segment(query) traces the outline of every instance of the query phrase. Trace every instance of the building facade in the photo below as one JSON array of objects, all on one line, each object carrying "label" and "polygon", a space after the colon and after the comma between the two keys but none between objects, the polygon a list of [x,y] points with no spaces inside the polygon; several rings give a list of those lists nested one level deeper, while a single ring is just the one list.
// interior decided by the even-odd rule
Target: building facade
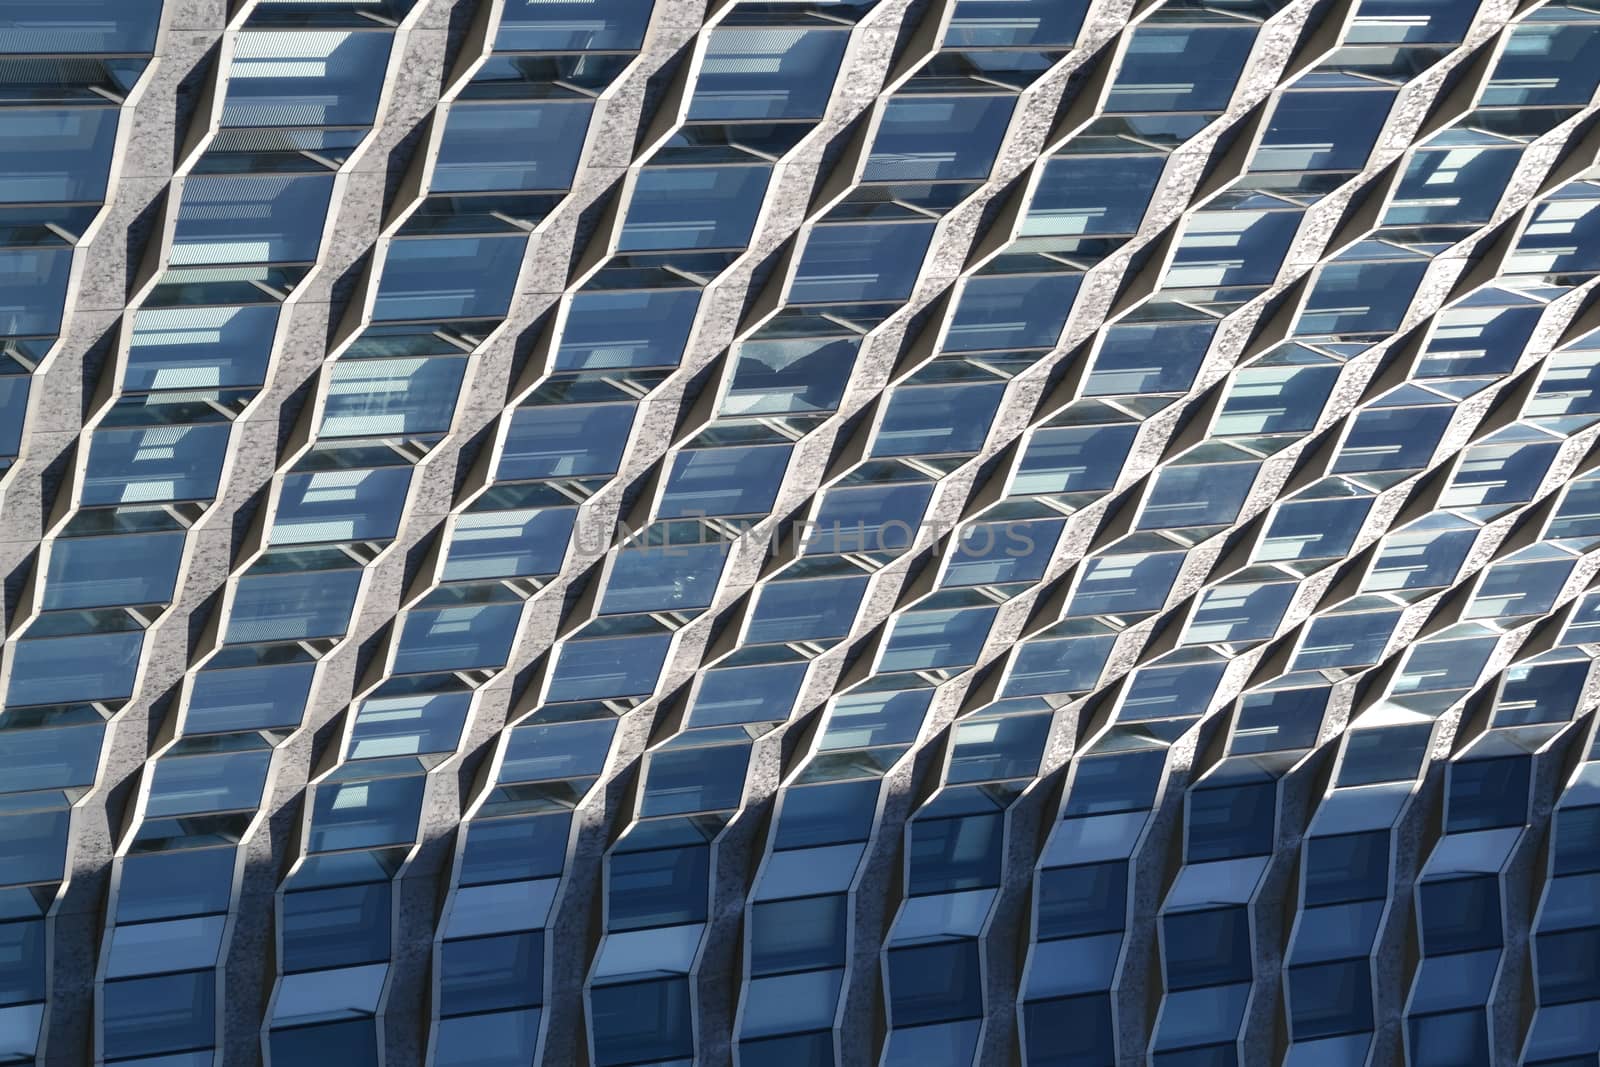
[{"label": "building facade", "polygon": [[1600,623],[1600,4],[1587,0],[0,0],[0,1064],[712,1067],[1358,1067],[1592,1066],[1600,1055],[1600,763],[1593,670]]}]

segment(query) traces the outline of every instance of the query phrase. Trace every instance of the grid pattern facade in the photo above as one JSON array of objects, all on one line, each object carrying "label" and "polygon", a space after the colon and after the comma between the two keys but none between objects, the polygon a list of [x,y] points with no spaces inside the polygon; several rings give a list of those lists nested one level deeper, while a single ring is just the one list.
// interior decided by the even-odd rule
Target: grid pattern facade
[{"label": "grid pattern facade", "polygon": [[1600,1059],[1600,512],[1600,4],[1559,0],[0,0],[0,1064],[717,1067],[1384,1067],[1575,1066]]}]

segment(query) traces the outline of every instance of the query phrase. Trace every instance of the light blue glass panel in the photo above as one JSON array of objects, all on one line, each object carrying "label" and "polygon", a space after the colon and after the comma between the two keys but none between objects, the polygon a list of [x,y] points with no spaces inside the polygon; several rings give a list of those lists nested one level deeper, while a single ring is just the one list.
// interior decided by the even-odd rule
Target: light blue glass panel
[{"label": "light blue glass panel", "polygon": [[226,423],[187,426],[169,426],[129,430],[99,429],[93,434],[82,495],[84,505],[213,499],[232,427]]},{"label": "light blue glass panel", "polygon": [[634,406],[620,405],[566,405],[523,408],[514,413],[498,467],[497,476],[503,480],[561,477],[608,473],[615,470],[635,414]]},{"label": "light blue glass panel", "polygon": [[123,383],[126,389],[188,389],[260,385],[263,381],[278,322],[278,308],[272,304],[244,307],[220,307],[143,309],[137,312]]},{"label": "light blue glass panel", "polygon": [[531,51],[627,50],[639,48],[652,6],[632,0],[507,0],[495,44],[496,51]]},{"label": "light blue glass panel", "polygon": [[302,573],[284,573],[246,577],[240,580],[232,605],[226,639],[229,644],[298,640],[315,637],[342,636],[347,626],[362,572],[353,567],[345,570]]},{"label": "light blue glass panel", "polygon": [[1106,104],[1107,112],[1222,111],[1227,106],[1256,35],[1255,26],[1179,26],[1147,25],[1135,31]]},{"label": "light blue glass panel", "polygon": [[493,104],[458,102],[450,107],[431,185],[434,193],[509,191],[565,190],[571,184],[593,108],[588,101],[521,101]]},{"label": "light blue glass panel", "polygon": [[933,232],[933,223],[919,223],[827,225],[815,228],[808,239],[788,298],[794,303],[816,303],[902,299],[910,294]]},{"label": "light blue glass panel", "polygon": [[393,434],[439,432],[449,429],[466,363],[464,359],[447,357],[427,359],[345,360],[335,362],[330,379],[319,436],[328,438],[381,436]]},{"label": "light blue glass panel", "polygon": [[389,55],[391,36],[385,33],[326,30],[245,30],[237,36],[233,61],[227,72],[227,95],[222,120],[223,126],[311,126],[366,125],[373,120]]},{"label": "light blue glass panel", "polygon": [[53,335],[60,327],[63,302],[72,259],[72,249],[64,247],[46,248],[0,248],[0,336]]},{"label": "light blue glass panel", "polygon": [[688,115],[691,120],[756,120],[819,118],[827,104],[838,65],[849,35],[841,29],[804,29],[796,27],[718,27],[710,36]]},{"label": "light blue glass panel", "polygon": [[19,641],[13,648],[10,681],[6,696],[7,706],[124,698],[130,695],[143,636],[142,631]]},{"label": "light blue glass panel", "polygon": [[397,528],[411,475],[410,467],[401,466],[366,470],[340,470],[288,475],[284,480],[272,533],[272,544],[277,545],[351,541],[392,537]]},{"label": "light blue glass panel", "polygon": [[162,0],[7,0],[0,14],[0,53],[119,53],[147,51],[153,48],[162,8]]},{"label": "light blue glass panel", "polygon": [[700,293],[698,289],[667,289],[647,291],[583,291],[572,297],[555,361],[558,370],[675,366],[681,358],[699,305]]},{"label": "light blue glass panel", "polygon": [[526,236],[511,236],[416,239],[396,240],[390,245],[373,311],[375,320],[420,320],[503,316],[507,309],[526,246]]},{"label": "light blue glass panel", "polygon": [[641,170],[633,190],[619,244],[619,251],[644,251],[670,249],[742,248],[749,240],[772,171],[768,165],[725,167],[647,167]]},{"label": "light blue glass panel", "polygon": [[[101,200],[105,195],[108,170],[120,113],[114,108],[79,108],[0,109],[0,157],[8,159],[7,172],[0,184],[0,203],[25,203]],[[29,30],[0,28],[0,37],[28,34]],[[0,13],[0,27],[4,27],[9,12]]]},{"label": "light blue glass panel", "polygon": [[1010,96],[938,96],[898,95],[890,99],[882,117],[863,178],[868,181],[922,181],[984,178],[990,172],[1015,101]]},{"label": "light blue glass panel", "polygon": [[182,557],[185,535],[181,532],[154,534],[127,534],[103,538],[65,538],[56,540],[51,548],[43,600],[46,610],[117,605],[140,605],[170,601]]},{"label": "light blue glass panel", "polygon": [[330,173],[288,176],[189,177],[183,184],[171,260],[174,265],[306,262],[316,259],[335,177]]}]

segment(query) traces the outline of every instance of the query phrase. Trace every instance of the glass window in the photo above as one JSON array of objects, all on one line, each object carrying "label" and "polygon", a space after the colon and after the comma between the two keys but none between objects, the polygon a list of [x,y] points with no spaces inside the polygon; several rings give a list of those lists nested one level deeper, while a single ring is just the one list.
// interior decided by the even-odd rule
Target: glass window
[{"label": "glass window", "polygon": [[166,501],[209,500],[215,496],[222,465],[227,453],[231,425],[225,422],[200,425],[155,427],[140,429],[97,429],[93,432],[81,500],[84,505],[131,504]]},{"label": "glass window", "polygon": [[793,447],[785,444],[759,447],[694,449],[681,452],[676,457],[657,514],[662,519],[690,516],[713,516],[763,514],[769,511],[781,484]]},{"label": "glass window", "polygon": [[1251,171],[1362,170],[1387,118],[1393,97],[1389,91],[1320,88],[1315,91],[1287,91],[1279,98],[1259,147],[1251,158]]},{"label": "glass window", "polygon": [[232,644],[301,640],[306,638],[344,636],[362,576],[360,568],[352,567],[346,570],[299,573],[290,572],[246,576],[240,580],[233,601],[225,642]]},{"label": "glass window", "polygon": [[8,884],[17,885],[53,880],[61,878],[67,840],[70,813],[64,808],[54,810],[38,810],[10,816],[0,816],[0,855],[4,860],[4,876]]},{"label": "glass window", "polygon": [[387,33],[310,30],[246,30],[238,34],[232,62],[227,72],[227,90],[222,122],[223,126],[314,126],[365,125],[373,122],[392,37]]},{"label": "glass window", "polygon": [[69,248],[0,248],[0,336],[54,335],[60,327],[63,304],[73,251]]},{"label": "glass window", "polygon": [[589,101],[456,102],[450,105],[430,188],[433,193],[560,190],[570,187],[593,109]]},{"label": "glass window", "polygon": [[424,783],[422,775],[318,786],[315,792],[312,825],[308,840],[308,851],[317,852],[376,847],[393,844],[409,844],[414,840]]},{"label": "glass window", "polygon": [[519,576],[537,576],[557,573],[564,558],[576,517],[576,509],[561,508],[541,510],[529,509],[507,512],[479,512],[460,515],[451,533],[443,579],[449,581]]},{"label": "glass window", "polygon": [[560,872],[565,853],[568,825],[564,817],[546,816],[491,820],[470,820],[462,825],[467,842],[461,853],[459,883],[467,885],[555,875]]},{"label": "glass window", "polygon": [[596,1067],[618,1067],[625,1064],[677,1060],[687,1062],[693,1053],[692,1025],[688,984],[681,979],[593,987],[589,994],[591,1028]]},{"label": "glass window", "polygon": [[864,577],[823,581],[793,582],[770,582],[761,589],[744,639],[747,644],[838,638],[844,636],[852,625],[868,579]]},{"label": "glass window", "polygon": [[1082,616],[1157,611],[1163,606],[1184,560],[1183,553],[1155,553],[1142,555],[1098,555],[1088,561],[1067,609],[1068,616]]},{"label": "glass window", "polygon": [[1118,324],[1104,329],[1084,391],[1086,396],[1106,396],[1180,392],[1187,390],[1193,382],[1215,331],[1213,321],[1156,325]]},{"label": "glass window", "polygon": [[0,971],[0,1003],[10,1004],[44,1000],[46,995],[46,962],[44,921],[25,921],[0,923],[0,959],[5,961],[6,967]]},{"label": "glass window", "polygon": [[615,472],[635,414],[633,405],[557,405],[518,409],[513,415],[496,472],[501,480],[566,477]]},{"label": "glass window", "polygon": [[934,223],[870,223],[818,225],[807,238],[789,295],[791,304],[899,300],[910,295],[933,233]]},{"label": "glass window", "polygon": [[1285,582],[1252,586],[1226,585],[1214,586],[1204,592],[1186,631],[1185,641],[1193,644],[1268,640],[1276,633],[1285,612],[1298,588],[1295,584]]},{"label": "glass window", "polygon": [[1023,646],[1013,663],[1004,691],[1006,696],[1015,696],[1085,692],[1094,686],[1111,648],[1113,638],[1101,636],[1087,636],[1054,641],[1037,641]]},{"label": "glass window", "polygon": [[825,1030],[798,1041],[781,1045],[777,1042],[740,1043],[745,1056],[759,1056],[755,1061],[775,1067],[831,1062],[832,1048],[826,1028],[831,1028],[843,979],[843,968],[838,968],[777,976],[757,977],[748,982],[743,1000],[741,1037],[792,1032],[797,1030],[820,1029]]},{"label": "glass window", "polygon": [[[114,108],[73,108],[0,108],[0,155],[9,160],[4,182],[0,184],[0,202],[25,204],[47,202],[99,201],[105,196],[108,171],[120,113]],[[0,15],[1,34],[9,45],[36,32],[46,16],[17,15],[13,4]],[[156,22],[153,9],[149,15],[152,28]],[[59,52],[59,45],[41,51]]]},{"label": "glass window", "polygon": [[1346,734],[1345,751],[1338,775],[1337,786],[1351,786],[1414,779],[1423,759],[1432,731],[1428,724],[1411,725],[1351,731]]},{"label": "glass window", "polygon": [[840,894],[794,900],[773,901],[757,904],[751,911],[750,946],[751,974],[756,976],[808,969],[844,967],[847,919],[845,907],[848,898]]},{"label": "glass window", "polygon": [[1410,156],[1399,188],[1383,220],[1386,225],[1423,225],[1483,223],[1490,219],[1521,156],[1521,152],[1512,147],[1453,146],[1449,148],[1422,150]]},{"label": "glass window", "polygon": [[411,695],[393,698],[368,698],[362,702],[351,734],[349,759],[364,759],[454,750],[470,704],[470,695],[466,693],[442,693],[430,695]]},{"label": "glass window", "polygon": [[1105,107],[1108,112],[1153,112],[1224,111],[1230,99],[1256,36],[1254,26],[1180,26],[1146,25],[1136,29],[1114,81]]},{"label": "glass window", "polygon": [[274,1062],[313,1062],[320,1057],[333,1059],[344,1067],[378,1067],[377,1036],[375,1026],[369,1019],[356,1019],[351,1021],[305,1026],[292,1029],[273,1029],[269,1035],[269,1045]]},{"label": "glass window", "polygon": [[185,537],[181,532],[154,534],[123,534],[113,537],[57,539],[51,543],[49,563],[42,604],[48,610],[117,605],[142,605],[170,601],[181,561]]},{"label": "glass window", "polygon": [[145,308],[137,311],[122,386],[129,390],[222,388],[262,384],[278,319],[278,308],[272,304],[243,307],[220,307]]},{"label": "glass window", "polygon": [[1360,412],[1349,430],[1334,467],[1336,474],[1368,471],[1396,471],[1422,468],[1431,457],[1454,410],[1449,407],[1369,409]]},{"label": "glass window", "polygon": [[1427,259],[1419,260],[1336,262],[1322,268],[1294,330],[1297,336],[1392,332],[1400,325],[1428,265]]},{"label": "glass window", "polygon": [[1277,793],[1276,779],[1261,782],[1212,788],[1192,788],[1188,795],[1185,860],[1191,864],[1256,855],[1269,855],[1273,849]]},{"label": "glass window", "polygon": [[1248,918],[1244,907],[1230,907],[1168,914],[1162,918],[1162,944],[1168,988],[1177,990],[1249,981],[1252,973],[1252,962]]},{"label": "glass window", "polygon": [[791,786],[783,792],[774,845],[775,849],[792,849],[854,841],[865,841],[870,834],[877,805],[879,786],[874,779],[806,787]]},{"label": "glass window", "polygon": [[734,374],[723,402],[723,413],[730,416],[835,410],[843,393],[859,348],[859,340],[852,338],[809,340],[750,340],[739,346]]},{"label": "glass window", "polygon": [[43,640],[21,640],[13,648],[10,680],[5,703],[12,707],[48,703],[119,699],[130,696],[143,636],[142,631],[105,634],[92,634]]},{"label": "glass window", "polygon": [[1267,285],[1275,278],[1301,221],[1301,213],[1294,211],[1249,211],[1235,208],[1227,211],[1202,211],[1190,217],[1163,282],[1168,288]]},{"label": "glass window", "polygon": [[147,52],[153,49],[161,14],[162,0],[7,0],[0,21],[0,53],[108,53]]},{"label": "glass window", "polygon": [[1456,760],[1450,767],[1445,826],[1446,834],[1510,826],[1521,826],[1527,818],[1530,763],[1524,755],[1500,758]]},{"label": "glass window", "polygon": [[452,358],[429,359],[339,360],[333,364],[319,436],[326,438],[379,436],[412,433],[440,432],[449,430],[466,361]]},{"label": "glass window", "polygon": [[1006,95],[945,97],[899,94],[890,98],[884,109],[863,177],[868,181],[923,181],[984,178],[989,174],[1015,102]]},{"label": "glass window", "polygon": [[1012,496],[1108,489],[1114,485],[1137,430],[1135,425],[1117,425],[1062,428],[1040,428],[1029,440],[1011,489]]},{"label": "glass window", "polygon": [[121,861],[116,896],[115,921],[119,923],[141,922],[146,920],[225,912],[228,907],[233,877],[235,854],[231,847],[127,855]]},{"label": "glass window", "polygon": [[467,237],[394,240],[390,243],[372,316],[377,320],[441,319],[504,316],[516,284],[526,244],[525,235],[501,237]]},{"label": "glass window", "polygon": [[24,792],[43,789],[61,789],[92,784],[99,761],[99,751],[104,735],[104,725],[93,723],[87,725],[39,729],[7,729],[0,732],[0,779],[7,792]]},{"label": "glass window", "polygon": [[841,29],[813,30],[794,27],[759,27],[719,26],[709,36],[688,114],[690,121],[817,118],[821,116],[830,97],[836,72],[849,35]]},{"label": "glass window", "polygon": [[214,1043],[216,975],[211,969],[185,973],[105,983],[102,995],[102,1027],[105,1054],[109,1057],[124,1058],[210,1046]]},{"label": "glass window", "polygon": [[447,941],[440,946],[439,965],[440,1012],[450,1014],[520,1007],[539,1003],[542,999],[543,957],[541,934],[520,934]]},{"label": "glass window", "polygon": [[106,971],[108,979],[141,974],[152,974],[212,967],[217,963],[226,918],[223,914],[179,919],[169,921],[119,925],[114,929]]},{"label": "glass window", "polygon": [[188,734],[276,728],[298,725],[303,714],[314,671],[314,664],[281,664],[242,670],[203,670],[196,674],[190,694],[184,732]]},{"label": "glass window", "polygon": [[671,640],[670,635],[573,641],[562,647],[546,696],[549,701],[588,700],[648,694],[655,686]]},{"label": "glass window", "polygon": [[1169,529],[1230,523],[1236,519],[1260,468],[1254,463],[1166,466],[1160,470],[1139,517],[1138,529]]},{"label": "glass window", "polygon": [[494,46],[496,52],[517,51],[588,51],[637,49],[641,43],[651,9],[630,0],[507,0]]},{"label": "glass window", "polygon": [[1291,1019],[1295,1041],[1300,1041],[1340,1034],[1370,1031],[1372,1027],[1372,1000],[1370,980],[1370,961],[1364,957],[1358,960],[1343,961],[1312,967],[1289,968],[1288,973],[1288,991],[1292,1008]]},{"label": "glass window", "polygon": [[260,803],[271,753],[263,750],[177,758],[170,756],[156,762],[145,813],[149,817],[255,808]]},{"label": "glass window", "polygon": [[619,931],[704,921],[707,911],[709,854],[705,848],[680,848],[637,852],[615,850],[607,860],[608,890],[606,897],[607,931]]},{"label": "glass window", "polygon": [[436,1067],[522,1067],[533,1060],[540,1015],[537,1009],[479,1014],[440,1020],[434,1027],[435,1044],[434,1061]]},{"label": "glass window", "polygon": [[335,178],[331,173],[287,176],[191,176],[184,181],[170,262],[175,266],[256,263],[289,263],[316,260]]},{"label": "glass window", "polygon": [[639,174],[628,205],[619,251],[645,251],[679,249],[743,248],[748,242],[767,189],[771,168],[765,165],[726,167],[644,167]]},{"label": "glass window", "polygon": [[1165,156],[1154,153],[1135,155],[1068,155],[1047,160],[1021,229],[1023,237],[1050,236],[1076,237],[1134,233],[1138,229],[1155,188],[1165,168]]},{"label": "glass window", "polygon": [[887,409],[872,446],[873,456],[934,455],[942,453],[973,454],[980,450],[991,429],[991,423],[1005,389],[1001,383],[989,385],[965,383],[954,387],[901,387],[891,392]]},{"label": "glass window", "polygon": [[1332,365],[1314,366],[1271,366],[1248,369],[1240,373],[1234,382],[1214,429],[1216,435],[1304,432],[1313,428],[1339,376],[1339,367]]},{"label": "glass window", "polygon": [[896,949],[889,953],[888,976],[891,1021],[896,1028],[980,1016],[983,1005],[981,969],[976,941],[964,941],[956,943]]},{"label": "glass window", "polygon": [[1480,102],[1481,107],[1503,106],[1522,107],[1558,105],[1587,105],[1600,83],[1600,38],[1589,21],[1561,24],[1525,24],[1517,27],[1502,54]]},{"label": "glass window", "polygon": [[1081,281],[1078,275],[1064,272],[1059,274],[979,275],[966,280],[953,317],[942,346],[947,353],[1016,348],[1049,348],[1057,343]]},{"label": "glass window", "polygon": [[641,816],[652,816],[710,811],[724,811],[739,808],[750,750],[747,745],[727,745],[658,750],[647,756]]},{"label": "glass window", "polygon": [[1120,933],[1124,928],[1127,891],[1127,866],[1122,861],[1098,864],[1040,870],[1037,881],[1036,911],[1038,940],[1044,940],[1104,933]]},{"label": "glass window", "polygon": [[799,691],[806,672],[805,663],[797,663],[711,670],[701,674],[700,686],[691,706],[691,724],[698,727],[748,723],[787,718]]},{"label": "glass window", "polygon": [[1050,714],[1008,716],[996,719],[970,720],[958,723],[954,730],[949,763],[944,780],[949,784],[1029,777],[1037,773],[1040,755],[1052,721]]},{"label": "glass window", "polygon": [[880,660],[879,670],[884,672],[961,666],[975,663],[986,638],[995,613],[994,609],[971,609],[964,611],[939,611],[909,612],[893,620],[889,642]]},{"label": "glass window", "polygon": [[728,542],[718,541],[713,543],[672,545],[656,544],[625,547],[616,555],[600,610],[607,614],[644,611],[683,610],[707,607],[711,602],[730,546]]},{"label": "glass window", "polygon": [[522,601],[516,600],[508,603],[475,605],[431,611],[414,610],[406,615],[392,669],[396,675],[501,666],[506,662],[522,611]]},{"label": "glass window", "polygon": [[0,375],[0,459],[16,456],[20,449],[30,387],[30,379],[23,375]]},{"label": "glass window", "polygon": [[1418,916],[1424,953],[1429,957],[1499,947],[1501,943],[1501,917],[1499,892],[1492,877],[1475,877],[1423,882],[1419,889]]},{"label": "glass window", "polygon": [[920,818],[912,822],[908,857],[911,896],[998,886],[1004,834],[1002,814],[998,813],[943,819]]}]

